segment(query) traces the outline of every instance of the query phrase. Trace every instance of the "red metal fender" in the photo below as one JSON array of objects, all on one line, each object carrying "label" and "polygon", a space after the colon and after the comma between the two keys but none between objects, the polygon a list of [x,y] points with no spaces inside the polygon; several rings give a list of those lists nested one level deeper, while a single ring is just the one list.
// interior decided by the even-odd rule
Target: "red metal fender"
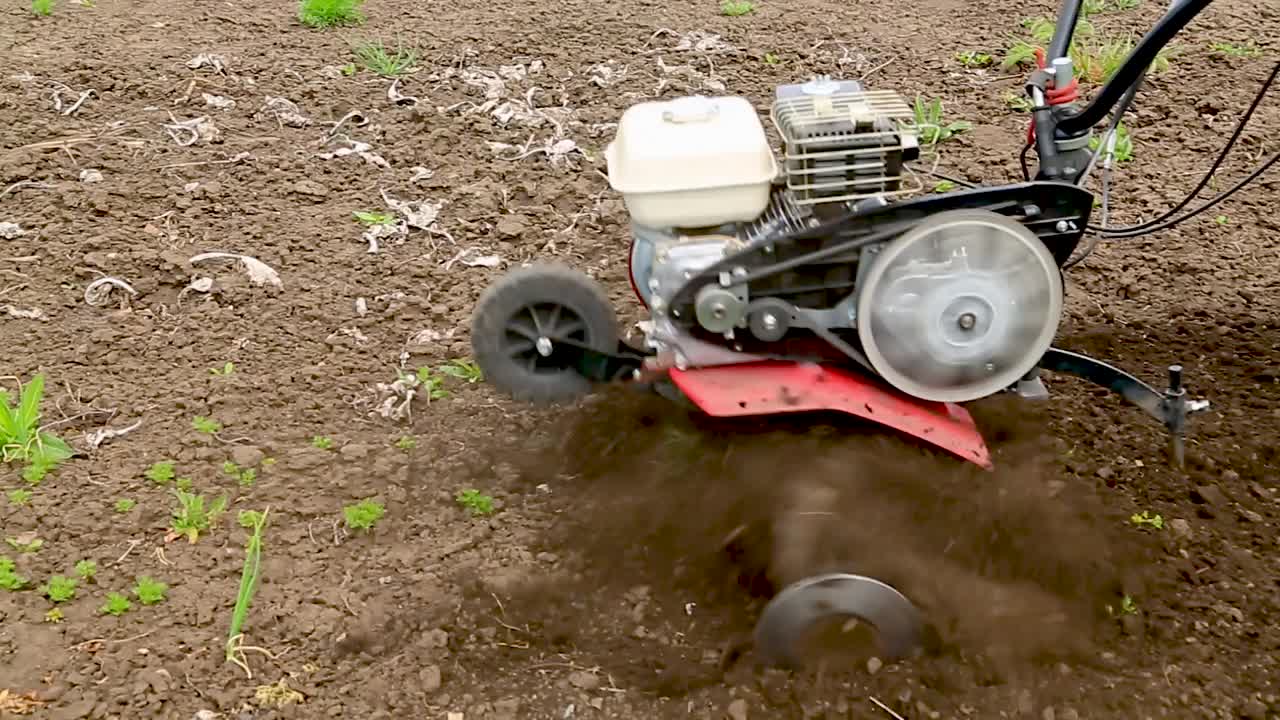
[{"label": "red metal fender", "polygon": [[767,361],[684,370],[671,369],[669,375],[673,383],[702,411],[717,417],[750,416],[825,410],[843,412],[898,430],[988,470],[992,468],[989,451],[969,412],[957,404],[926,401],[910,397],[863,377],[838,368],[812,363]]}]

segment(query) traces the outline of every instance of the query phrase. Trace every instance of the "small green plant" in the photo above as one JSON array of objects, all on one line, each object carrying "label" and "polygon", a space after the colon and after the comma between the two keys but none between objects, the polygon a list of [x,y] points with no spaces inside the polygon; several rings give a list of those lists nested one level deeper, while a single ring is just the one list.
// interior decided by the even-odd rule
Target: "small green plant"
[{"label": "small green plant", "polygon": [[106,595],[106,603],[99,609],[103,614],[107,614],[118,617],[129,611],[132,607],[132,602],[123,594],[116,592],[111,592]]},{"label": "small green plant", "polygon": [[1226,42],[1215,42],[1211,44],[1211,49],[1214,53],[1222,56],[1238,58],[1250,58],[1257,57],[1262,54],[1262,50],[1251,40],[1243,45],[1238,45]]},{"label": "small green plant", "polygon": [[1012,109],[1018,112],[1029,112],[1033,109],[1034,105],[1030,98],[1021,94],[1011,92],[1006,94],[1004,98],[1007,105]]},{"label": "small green plant", "polygon": [[416,67],[418,59],[417,53],[413,50],[404,48],[398,48],[393,51],[389,49],[380,41],[363,43],[354,49],[354,53],[359,63],[368,70],[384,77],[397,77],[412,72]]},{"label": "small green plant", "polygon": [[95,561],[86,559],[77,562],[74,568],[76,575],[86,582],[91,583],[95,581],[97,565]]},{"label": "small green plant", "polygon": [[355,63],[348,63],[340,67],[341,74],[346,77],[352,77],[357,73],[358,69]]},{"label": "small green plant", "polygon": [[27,583],[27,579],[16,572],[16,564],[12,559],[6,556],[0,556],[0,588],[11,592],[15,592],[25,587]]},{"label": "small green plant", "polygon": [[125,498],[120,498],[113,505],[115,512],[122,514],[130,512],[136,505],[136,500]]},{"label": "small green plant", "polygon": [[404,436],[395,441],[395,447],[401,450],[407,451],[416,448],[417,442],[415,438],[411,436]]},{"label": "small green plant", "polygon": [[381,211],[357,211],[352,214],[359,222],[367,226],[386,225],[391,224],[396,220],[393,214]]},{"label": "small green plant", "polygon": [[364,16],[360,9],[364,0],[300,0],[298,18],[303,24],[313,28],[325,28],[344,25],[355,25],[364,22]]},{"label": "small green plant", "polygon": [[474,361],[466,359],[459,359],[451,361],[440,368],[439,371],[443,374],[452,377],[464,380],[469,383],[473,384],[483,380],[483,374],[480,368]]},{"label": "small green plant", "polygon": [[964,51],[956,54],[956,60],[962,65],[967,68],[985,68],[990,66],[994,63],[994,59],[991,54],[974,51]]},{"label": "small green plant", "polygon": [[781,63],[781,58],[777,53],[771,52],[765,52],[762,58],[763,62],[768,65],[777,65]]},{"label": "small green plant", "polygon": [[334,441],[330,437],[317,435],[311,439],[310,444],[317,449],[326,450],[332,449],[334,445]]},{"label": "small green plant", "polygon": [[[1122,123],[1117,127],[1116,136],[1116,140],[1114,148],[1114,159],[1118,162],[1127,162],[1133,159],[1133,144],[1126,127]],[[1096,151],[1106,133],[1102,135],[1092,137],[1089,144],[1091,150]]]},{"label": "small green plant", "polygon": [[32,490],[19,488],[11,490],[6,493],[7,500],[11,505],[18,506],[24,506],[29,504],[33,496]]},{"label": "small green plant", "polygon": [[1128,11],[1137,8],[1140,4],[1142,0],[1112,0],[1111,5],[1111,9],[1119,12]]},{"label": "small green plant", "polygon": [[8,537],[5,542],[12,548],[20,553],[33,553],[38,551],[43,545],[43,539],[32,537],[29,539],[23,539],[16,537]]},{"label": "small green plant", "polygon": [[1126,595],[1122,597],[1120,609],[1123,614],[1132,614],[1138,611],[1137,604],[1130,596]]},{"label": "small green plant", "polygon": [[160,461],[151,465],[144,473],[145,477],[152,482],[158,485],[166,485],[175,478],[175,464],[171,461]]},{"label": "small green plant", "polygon": [[918,95],[915,100],[914,109],[915,123],[922,139],[926,145],[935,145],[951,138],[958,134],[972,129],[972,124],[966,121],[957,121],[946,123],[943,118],[943,106],[941,100],[936,98],[927,103]]},{"label": "small green plant", "polygon": [[181,477],[176,479],[175,486],[178,490],[187,491],[191,490],[193,484],[191,479],[186,477]]},{"label": "small green plant", "polygon": [[52,602],[56,604],[71,601],[75,596],[76,592],[77,580],[60,575],[55,575],[50,578],[49,582],[40,588],[40,594],[46,597]]},{"label": "small green plant", "polygon": [[51,15],[53,10],[53,0],[32,0],[31,5],[32,13],[38,16],[46,17]]},{"label": "small green plant", "polygon": [[956,188],[956,183],[949,180],[941,180],[934,185],[933,192],[938,193],[944,193],[952,191]]},{"label": "small green plant", "polygon": [[459,492],[455,497],[456,501],[473,515],[488,515],[494,512],[493,498],[474,489],[466,489]]},{"label": "small green plant", "polygon": [[210,529],[225,510],[228,500],[226,494],[214,501],[206,508],[205,496],[192,493],[176,488],[175,493],[180,506],[174,511],[171,526],[171,530],[174,535],[188,538],[189,543],[195,543],[201,533]]},{"label": "small green plant", "polygon": [[372,529],[385,514],[385,508],[383,504],[370,498],[361,501],[355,504],[346,506],[343,509],[346,525],[349,529],[368,531]]},{"label": "small green plant", "polygon": [[243,627],[250,604],[257,588],[260,576],[263,531],[266,525],[269,510],[261,512],[253,511],[242,511],[238,517],[241,526],[250,529],[250,535],[246,544],[246,552],[241,579],[230,625],[226,647],[226,660],[238,665],[252,677],[243,655]]},{"label": "small green plant", "polygon": [[223,463],[222,468],[223,473],[236,479],[241,486],[246,487],[250,487],[256,482],[257,472],[254,468],[242,468],[232,461],[229,460]]},{"label": "small green plant", "polygon": [[724,16],[734,17],[742,16],[751,13],[754,9],[754,4],[748,0],[722,0],[720,7],[721,12]]},{"label": "small green plant", "polygon": [[1160,530],[1164,528],[1164,521],[1162,516],[1158,514],[1152,514],[1147,511],[1143,511],[1140,513],[1136,513],[1131,516],[1130,522],[1141,527],[1149,527],[1156,530]]},{"label": "small green plant", "polygon": [[54,607],[44,613],[44,622],[55,624],[60,623],[64,620],[64,614],[60,608]]},{"label": "small green plant", "polygon": [[204,434],[213,435],[220,431],[222,427],[220,423],[210,418],[203,416],[197,416],[193,418],[192,426],[196,431]]},{"label": "small green plant", "polygon": [[18,402],[13,406],[9,393],[0,389],[0,460],[6,463],[12,462],[25,463],[23,478],[30,486],[38,485],[48,473],[60,463],[73,455],[73,451],[63,440],[39,429],[40,413],[39,406],[42,399],[45,381],[43,374],[38,374],[20,388]]},{"label": "small green plant", "polygon": [[165,583],[156,581],[148,576],[141,576],[136,579],[136,583],[133,592],[135,596],[143,605],[153,605],[166,600],[168,587]]},{"label": "small green plant", "polygon": [[1220,226],[1226,226],[1229,222],[1229,218],[1225,215],[1218,215],[1214,217],[1214,222]]},{"label": "small green plant", "polygon": [[420,394],[424,395],[430,400],[441,399],[448,396],[448,392],[443,387],[443,379],[433,374],[430,368],[422,367],[417,370],[415,375],[417,386],[421,388]]},{"label": "small green plant", "polygon": [[212,375],[225,377],[233,374],[235,369],[234,363],[228,361],[220,368],[210,368],[210,372]]}]

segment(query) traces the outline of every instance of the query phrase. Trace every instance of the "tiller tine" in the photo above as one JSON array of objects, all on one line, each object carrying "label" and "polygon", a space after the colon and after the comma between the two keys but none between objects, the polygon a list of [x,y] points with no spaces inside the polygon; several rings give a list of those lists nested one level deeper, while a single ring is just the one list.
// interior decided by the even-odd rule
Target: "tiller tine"
[{"label": "tiller tine", "polygon": [[843,617],[854,618],[871,626],[875,631],[882,659],[889,662],[907,658],[922,642],[924,624],[921,614],[907,598],[894,588],[880,581],[859,575],[836,573],[810,577],[791,584],[769,601],[757,622],[754,633],[755,649],[766,664],[795,669],[802,664],[800,641],[807,630],[819,621]]}]

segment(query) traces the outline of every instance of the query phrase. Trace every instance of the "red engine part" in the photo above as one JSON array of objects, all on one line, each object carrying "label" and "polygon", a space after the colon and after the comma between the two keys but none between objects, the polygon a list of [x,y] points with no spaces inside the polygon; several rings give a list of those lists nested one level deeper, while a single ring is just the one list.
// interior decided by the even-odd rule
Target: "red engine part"
[{"label": "red engine part", "polygon": [[687,370],[671,369],[669,375],[672,381],[692,402],[709,415],[719,417],[750,416],[825,410],[843,412],[895,429],[988,470],[992,468],[989,451],[969,412],[956,404],[925,401],[907,396],[862,377],[838,368],[811,363],[767,361]]}]

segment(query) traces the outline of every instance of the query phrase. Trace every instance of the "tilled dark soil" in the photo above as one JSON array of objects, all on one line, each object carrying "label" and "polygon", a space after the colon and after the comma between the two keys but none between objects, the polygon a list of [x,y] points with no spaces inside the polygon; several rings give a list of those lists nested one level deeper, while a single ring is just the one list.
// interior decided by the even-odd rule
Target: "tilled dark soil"
[{"label": "tilled dark soil", "polygon": [[[45,19],[15,5],[3,11],[0,50],[0,222],[18,223],[25,234],[0,241],[0,376],[48,376],[44,422],[81,452],[33,489],[30,504],[0,503],[0,535],[44,543],[35,553],[0,548],[36,586],[90,558],[99,569],[54,624],[38,591],[0,592],[0,712],[46,718],[343,717],[891,718],[996,718],[1270,718],[1280,713],[1280,536],[1280,279],[1274,177],[1182,226],[1149,237],[1103,244],[1069,275],[1069,308],[1059,345],[1098,356],[1161,384],[1167,364],[1184,363],[1192,392],[1214,403],[1193,425],[1185,471],[1165,462],[1163,429],[1113,397],[1073,380],[1048,378],[1054,400],[1042,408],[987,403],[974,409],[991,436],[1000,468],[983,474],[831,421],[820,426],[712,425],[652,399],[608,392],[572,412],[532,411],[456,377],[401,420],[380,414],[397,373],[467,356],[466,323],[477,295],[500,271],[527,259],[556,257],[601,279],[621,309],[636,308],[626,278],[626,213],[597,170],[620,111],[640,99],[694,92],[742,92],[764,109],[774,86],[824,72],[945,101],[948,117],[976,125],[944,145],[938,171],[992,184],[1015,179],[1026,120],[1003,100],[1022,82],[1018,71],[965,69],[955,54],[1004,48],[1024,17],[1053,14],[1052,6],[983,2],[763,2],[747,17],[722,17],[715,2],[369,3],[365,27],[320,33],[299,26],[289,6],[62,3]],[[1129,122],[1136,153],[1117,173],[1114,223],[1139,222],[1175,203],[1209,165],[1276,55],[1280,14],[1261,4],[1221,0],[1177,40],[1170,71],[1153,77]],[[930,612],[939,640],[923,658],[887,666],[862,649],[797,674],[761,669],[740,642],[771,587],[814,570],[848,566],[895,582]],[[234,512],[270,509],[260,588],[245,626],[249,675],[223,656],[245,545]],[[229,495],[231,512],[195,543],[165,539],[175,498],[143,473],[168,458],[199,493]],[[352,212],[385,210],[389,198],[440,204],[437,217],[370,252]],[[353,45],[371,37],[418,48],[420,70],[394,86],[365,71],[344,72]],[[1269,101],[1210,190],[1221,190],[1274,147],[1280,114]],[[168,600],[114,617],[99,613],[106,592],[127,590],[141,574],[169,584]],[[385,503],[387,514],[368,535],[343,529],[342,507],[369,496]],[[233,261],[188,261],[209,251],[250,255],[278,271],[282,286],[255,285]],[[1160,9],[1150,2],[1093,18],[1108,32],[1146,29]],[[466,487],[494,496],[497,513],[475,518],[453,500]],[[221,470],[227,460],[259,469],[256,483],[242,487]],[[1228,60],[1211,46],[1253,40],[1260,53]],[[202,116],[219,131],[197,139],[172,126]],[[103,275],[129,284],[103,299],[85,291]],[[1164,519],[1161,531],[1130,523],[1142,511]],[[197,415],[222,423],[216,436],[194,430]],[[93,447],[88,433],[134,428]],[[26,487],[17,471],[4,471],[3,490]],[[366,154],[320,156],[345,147],[367,142]],[[721,547],[736,531],[736,563]]]}]

